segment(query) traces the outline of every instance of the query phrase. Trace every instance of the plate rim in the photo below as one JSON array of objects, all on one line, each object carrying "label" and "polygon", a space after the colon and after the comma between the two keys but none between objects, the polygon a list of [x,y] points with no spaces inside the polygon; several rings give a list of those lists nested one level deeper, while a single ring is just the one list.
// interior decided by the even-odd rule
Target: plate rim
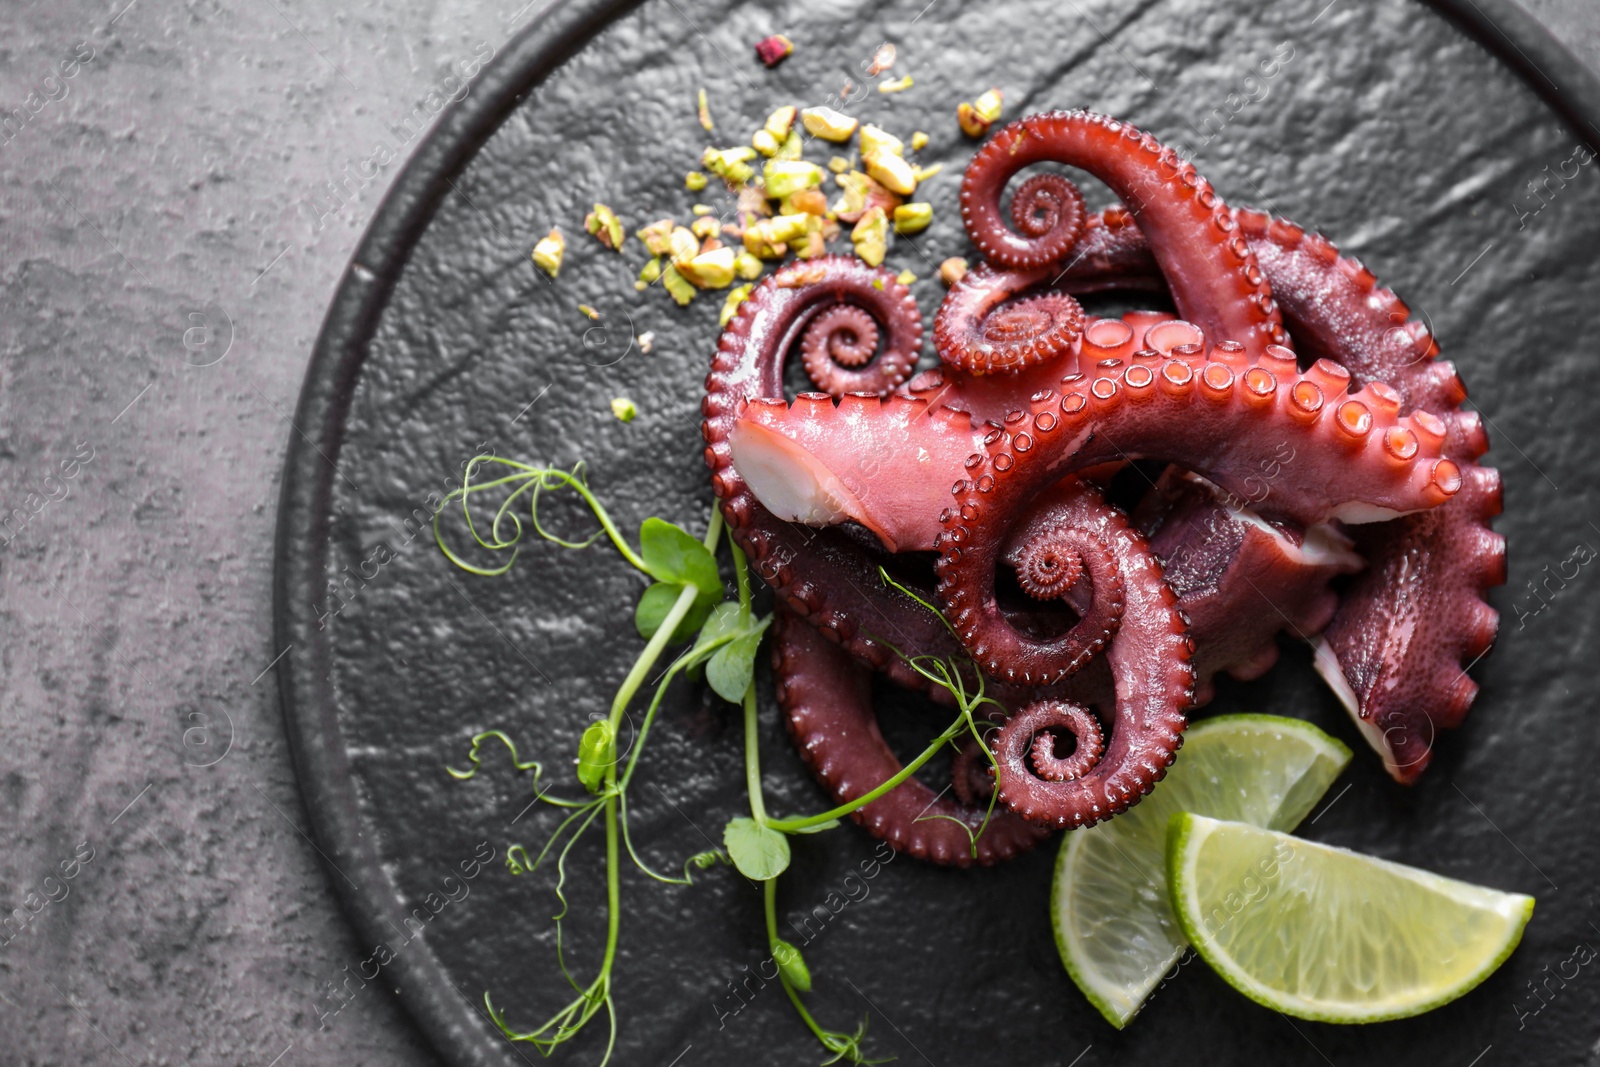
[{"label": "plate rim", "polygon": [[[350,402],[374,332],[416,243],[462,171],[529,92],[591,41],[601,30],[645,0],[552,0],[483,68],[474,91],[445,108],[386,191],[339,281],[309,358],[286,451],[276,522],[273,587],[273,649],[290,649],[276,666],[279,700],[296,783],[325,872],[357,939],[376,945],[391,934],[380,914],[404,914],[404,901],[370,838],[364,835],[358,796],[344,746],[327,742],[340,736],[328,645],[311,608],[324,589],[337,461]],[[1600,77],[1514,0],[1418,0],[1443,15],[1526,83],[1585,143],[1600,144]],[[484,1067],[506,1064],[515,1050],[468,995],[447,993],[444,968],[426,938],[416,938],[384,968],[407,1016],[446,1063]]]}]

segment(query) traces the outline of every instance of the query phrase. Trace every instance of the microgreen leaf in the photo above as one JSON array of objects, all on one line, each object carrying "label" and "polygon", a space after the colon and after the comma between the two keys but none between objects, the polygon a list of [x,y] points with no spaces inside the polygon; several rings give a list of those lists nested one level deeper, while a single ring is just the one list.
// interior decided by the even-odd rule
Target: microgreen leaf
[{"label": "microgreen leaf", "polygon": [[680,527],[656,517],[650,517],[642,523],[640,533],[641,557],[644,563],[643,569],[660,582],[694,585],[708,604],[715,604],[722,596],[722,583],[714,558],[705,545]]},{"label": "microgreen leaf", "polygon": [[[635,617],[636,627],[641,636],[647,640],[655,636],[662,622],[671,610],[683,588],[681,584],[658,582],[647,587],[636,608]],[[703,597],[697,597],[694,605],[679,623],[671,639],[673,643],[685,642],[704,625],[712,605],[705,602]]]},{"label": "microgreen leaf", "polygon": [[754,663],[762,635],[769,620],[765,618],[742,635],[718,650],[706,664],[706,679],[713,689],[726,700],[736,703],[740,702],[753,677]]},{"label": "microgreen leaf", "polygon": [[591,724],[584,732],[580,741],[577,770],[578,779],[590,793],[600,793],[603,784],[606,770],[615,762],[615,732],[609,720],[600,720]]},{"label": "microgreen leaf", "polygon": [[711,609],[701,629],[694,647],[695,651],[705,648],[724,636],[735,632],[749,620],[741,617],[741,607],[737,601],[724,601]]},{"label": "microgreen leaf", "polygon": [[775,878],[790,865],[790,851],[786,836],[745,816],[731,819],[724,831],[724,844],[737,869],[748,878],[759,881]]},{"label": "microgreen leaf", "polygon": [[795,989],[801,992],[810,992],[812,987],[811,975],[800,951],[792,944],[782,939],[774,939],[772,943],[772,953],[781,973]]}]

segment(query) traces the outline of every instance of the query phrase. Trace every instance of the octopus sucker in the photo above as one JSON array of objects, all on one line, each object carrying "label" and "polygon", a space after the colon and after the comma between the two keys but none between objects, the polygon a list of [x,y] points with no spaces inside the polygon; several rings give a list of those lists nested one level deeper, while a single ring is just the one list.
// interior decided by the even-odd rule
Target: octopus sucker
[{"label": "octopus sucker", "polygon": [[[1428,764],[1438,732],[1458,725],[1478,693],[1466,669],[1493,646],[1499,621],[1484,592],[1505,580],[1505,541],[1488,526],[1502,505],[1499,475],[1478,463],[1490,441],[1428,327],[1365,266],[1302,225],[1226,204],[1192,166],[1134,127],[1084,111],[1028,116],[1000,131],[976,153],[961,186],[963,221],[984,259],[947,293],[932,330],[940,366],[913,374],[923,334],[916,303],[889,273],[837,256],[787,266],[753,290],[719,339],[702,405],[706,463],[733,534],[777,596],[775,676],[799,748],[837,799],[862,795],[901,767],[877,731],[867,679],[872,670],[949,703],[905,658],[930,655],[984,674],[996,710],[995,775],[970,744],[953,764],[951,821],[916,817],[933,794],[911,780],[857,815],[868,831],[933,862],[969,864],[973,816],[995,796],[1003,813],[976,839],[980,864],[1029,848],[1044,832],[1110,819],[1149,793],[1178,755],[1189,711],[1211,699],[1217,674],[1256,679],[1278,663],[1280,632],[1312,643],[1315,664],[1395,779],[1412,782]],[[1177,312],[1132,311],[1112,319],[1088,315],[1073,295],[1112,289],[1168,293]],[[1076,185],[1059,173],[1025,175],[1002,211],[1006,183],[1035,163],[1076,167],[1107,184],[1122,203],[1088,214]],[[783,364],[798,354],[819,392],[783,397]]]}]

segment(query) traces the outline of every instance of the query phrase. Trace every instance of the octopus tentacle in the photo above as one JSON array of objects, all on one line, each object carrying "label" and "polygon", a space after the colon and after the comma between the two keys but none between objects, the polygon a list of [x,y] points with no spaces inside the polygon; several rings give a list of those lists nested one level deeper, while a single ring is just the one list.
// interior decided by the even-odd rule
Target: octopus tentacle
[{"label": "octopus tentacle", "polygon": [[1037,268],[1064,260],[1084,233],[1083,228],[1060,226],[1039,236],[1022,236],[1008,229],[1000,217],[1000,200],[1007,181],[1024,167],[1045,161],[1080,167],[1106,183],[1120,199],[1132,206],[1182,316],[1213,336],[1232,338],[1255,356],[1269,344],[1288,344],[1273,294],[1231,212],[1193,166],[1148,134],[1102,115],[1076,111],[1033,115],[1008,125],[979,150],[965,173],[961,191],[962,213],[970,237],[990,262],[1009,269]]},{"label": "octopus tentacle", "polygon": [[880,334],[876,321],[866,308],[842,302],[813,316],[804,331],[801,340],[801,358],[807,374],[818,388],[835,396],[856,392],[886,394],[906,380],[914,367],[918,354],[915,349],[891,348],[878,355]]},{"label": "octopus tentacle", "polygon": [[969,270],[948,292],[935,319],[935,344],[944,363],[976,376],[1013,373],[1068,355],[1074,350],[1085,324],[1084,310],[1072,296],[1056,291],[1018,298],[1026,289],[1050,281],[1051,270],[997,271],[981,266]]},{"label": "octopus tentacle", "polygon": [[[1104,655],[1115,686],[1112,734],[1103,744],[1099,725],[1081,702],[1052,700],[1031,704],[1008,719],[996,743],[1000,800],[1028,820],[1062,828],[1088,825],[1121,812],[1150,790],[1165,773],[1181,743],[1187,709],[1192,705],[1194,690],[1193,645],[1177,599],[1145,541],[1118,510],[1105,504],[1090,486],[1070,477],[1045,492],[1022,521],[1029,529],[1073,529],[1092,534],[1108,548],[1123,592],[1119,625]],[[1070,732],[1077,741],[1070,755],[1059,755],[1056,732]],[[940,561],[948,574],[948,561],[961,553],[958,544]],[[982,662],[986,650],[973,650]]]},{"label": "octopus tentacle", "polygon": [[[855,800],[899,772],[903,765],[885,742],[873,712],[869,671],[782,609],[774,619],[772,656],[778,699],[802,756],[837,802]],[[913,777],[851,815],[856,822],[898,849],[937,863],[961,867],[994,864],[1036,846],[1050,832],[997,805],[985,828],[986,799],[974,796],[974,771],[957,760],[952,777],[962,780],[955,800],[944,798]]]},{"label": "octopus tentacle", "polygon": [[721,336],[707,377],[702,406],[705,456],[714,489],[733,536],[750,559],[752,569],[773,588],[779,601],[806,619],[829,639],[842,642],[853,654],[906,685],[922,688],[925,681],[904,665],[888,646],[861,631],[862,620],[870,620],[878,633],[903,649],[944,656],[958,649],[938,620],[912,599],[884,586],[877,572],[878,562],[842,530],[805,531],[773,515],[752,493],[732,458],[729,437],[737,420],[753,399],[782,396],[784,359],[813,315],[844,302],[871,311],[880,329],[879,361],[891,356],[913,363],[922,343],[922,322],[912,295],[890,272],[872,269],[854,257],[828,256],[789,265],[763,280],[744,301]]},{"label": "octopus tentacle", "polygon": [[1317,663],[1395,779],[1414,782],[1430,762],[1437,731],[1458,726],[1478,691],[1466,670],[1493,646],[1499,615],[1486,601],[1486,590],[1505,581],[1505,541],[1489,527],[1502,508],[1499,472],[1475,463],[1488,446],[1477,414],[1459,410],[1467,393],[1451,363],[1437,358],[1440,351],[1427,327],[1413,319],[1407,306],[1356,260],[1342,256],[1330,242],[1287,221],[1241,210],[1236,213],[1270,277],[1305,351],[1343,364],[1356,381],[1389,388],[1400,411],[1432,415],[1444,434],[1443,454],[1461,470],[1462,491],[1439,509],[1355,532],[1357,546],[1370,566],[1350,583],[1319,647]]}]

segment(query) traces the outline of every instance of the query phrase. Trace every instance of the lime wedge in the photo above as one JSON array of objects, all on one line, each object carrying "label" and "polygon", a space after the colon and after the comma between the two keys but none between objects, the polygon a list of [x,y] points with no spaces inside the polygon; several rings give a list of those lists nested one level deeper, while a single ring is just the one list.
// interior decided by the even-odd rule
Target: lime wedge
[{"label": "lime wedge", "polygon": [[1365,1023],[1417,1015],[1462,996],[1498,968],[1515,948],[1533,911],[1533,897],[1488,889],[1402,865],[1245,824],[1180,813],[1172,817],[1168,846],[1168,873],[1175,912],[1198,952],[1226,981],[1257,1002],[1296,1017],[1331,1023]]},{"label": "lime wedge", "polygon": [[1052,912],[1057,946],[1074,981],[1105,1018],[1119,1029],[1129,1022],[1188,945],[1170,907],[1164,860],[1169,816],[1185,810],[1283,829],[1293,828],[1312,808],[1352,757],[1348,747],[1304,721],[1267,715],[1227,715],[1201,721],[1187,731],[1184,744],[1167,777],[1135,807],[1106,822],[1066,834],[1053,881]]}]

